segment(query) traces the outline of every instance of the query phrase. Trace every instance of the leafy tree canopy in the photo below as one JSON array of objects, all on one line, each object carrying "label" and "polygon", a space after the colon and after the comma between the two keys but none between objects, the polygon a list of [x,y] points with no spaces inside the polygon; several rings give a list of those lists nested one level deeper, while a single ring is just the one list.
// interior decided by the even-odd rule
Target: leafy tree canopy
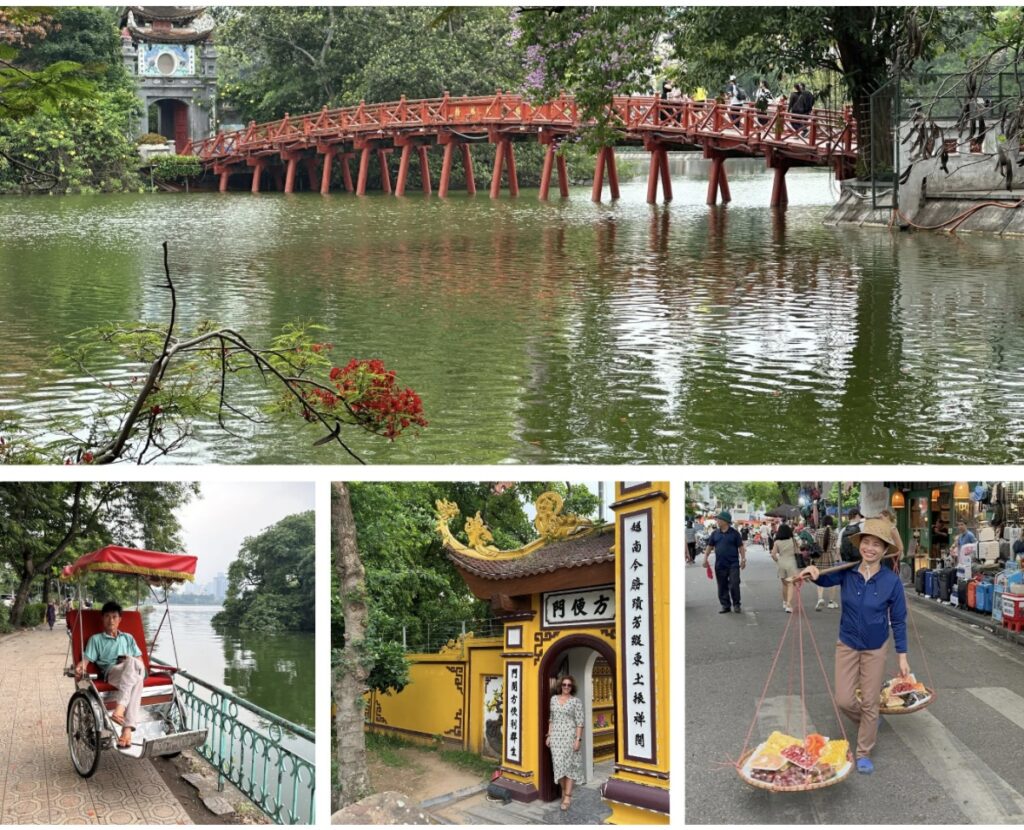
[{"label": "leafy tree canopy", "polygon": [[[55,577],[61,567],[81,555],[108,543],[162,550],[179,550],[181,546],[180,528],[173,512],[199,490],[197,485],[169,482],[119,483],[115,482],[29,483],[0,483],[0,563],[11,569],[18,581],[17,595],[9,618],[17,625],[30,596]],[[97,577],[92,590],[126,599],[134,596],[135,590],[128,580],[113,580]]]},{"label": "leafy tree canopy", "polygon": [[438,97],[447,89],[454,95],[491,93],[517,84],[523,72],[519,52],[509,41],[512,26],[506,9],[482,7],[457,7],[439,13],[437,9],[405,7],[298,7],[262,6],[218,9],[222,73],[221,92],[245,120],[265,121],[322,108],[398,99],[403,94],[409,98]]},{"label": "leafy tree canopy", "polygon": [[603,122],[604,108],[615,94],[651,91],[654,79],[667,76],[687,89],[704,87],[716,93],[732,73],[750,78],[757,76],[806,81],[806,74],[824,71],[837,73],[858,118],[867,118],[869,94],[888,81],[897,62],[904,68],[962,45],[961,34],[979,26],[989,30],[995,20],[989,7],[970,8],[903,6],[726,6],[674,7],[549,7],[520,10],[519,20],[541,97],[547,97],[562,87],[576,94],[587,113]]},{"label": "leafy tree canopy", "polygon": [[133,189],[139,184],[135,170],[139,160],[133,142],[140,107],[131,81],[122,63],[115,10],[96,7],[69,7],[47,10],[0,7],[0,192],[83,192]]},{"label": "leafy tree canopy", "polygon": [[256,536],[245,538],[237,558],[229,565],[227,594],[223,610],[214,616],[213,623],[218,626],[234,626],[256,631],[315,630],[315,567],[314,512],[308,511],[286,517]]},{"label": "leafy tree canopy", "polygon": [[[401,642],[404,627],[409,648],[433,646],[457,633],[463,620],[472,631],[474,621],[490,617],[489,608],[472,595],[444,552],[436,527],[435,503],[439,498],[456,502],[463,518],[479,513],[494,535],[494,544],[503,550],[522,546],[537,537],[525,507],[546,489],[560,492],[565,500],[563,512],[591,516],[597,507],[597,497],[584,486],[553,482],[518,483],[507,486],[490,482],[397,482],[393,483],[352,483],[350,490],[361,558],[366,570],[366,587],[370,610],[369,632],[371,640]],[[341,599],[334,589],[332,640],[337,644],[343,639]],[[457,520],[458,536],[462,536],[461,525]]]}]

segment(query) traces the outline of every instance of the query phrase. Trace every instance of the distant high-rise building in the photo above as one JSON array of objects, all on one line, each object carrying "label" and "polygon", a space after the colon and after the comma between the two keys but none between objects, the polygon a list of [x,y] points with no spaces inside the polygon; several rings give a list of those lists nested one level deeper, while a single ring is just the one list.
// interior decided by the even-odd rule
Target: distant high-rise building
[{"label": "distant high-rise building", "polygon": [[221,572],[216,575],[212,582],[212,592],[217,601],[221,602],[225,599],[227,590],[227,578],[225,574]]}]

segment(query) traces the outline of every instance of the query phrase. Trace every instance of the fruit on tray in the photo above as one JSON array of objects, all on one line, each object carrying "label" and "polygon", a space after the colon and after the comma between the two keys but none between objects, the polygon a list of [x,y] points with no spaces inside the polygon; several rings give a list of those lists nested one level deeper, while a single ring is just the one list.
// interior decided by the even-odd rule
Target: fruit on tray
[{"label": "fruit on tray", "polygon": [[815,765],[816,761],[802,746],[790,746],[782,750],[781,755],[790,762],[803,769],[810,769]]},{"label": "fruit on tray", "polygon": [[776,771],[784,767],[787,763],[786,759],[780,754],[763,750],[756,753],[750,763],[751,770]]},{"label": "fruit on tray", "polygon": [[831,740],[826,743],[821,752],[818,758],[818,765],[828,765],[836,768],[840,768],[846,763],[849,750],[849,745],[847,741],[843,740]]},{"label": "fruit on tray", "polygon": [[820,783],[828,780],[836,774],[836,770],[831,764],[825,764],[818,762],[810,771],[810,783]]},{"label": "fruit on tray", "polygon": [[849,743],[844,740],[828,740],[825,736],[815,733],[808,735],[803,741],[779,732],[774,733],[752,753],[743,773],[749,780],[769,784],[776,788],[793,788],[816,784],[824,784],[836,777],[841,769],[848,765]]},{"label": "fruit on tray", "polygon": [[827,741],[826,737],[816,733],[811,733],[804,739],[804,748],[810,757],[816,760],[820,754]]},{"label": "fruit on tray", "polygon": [[810,772],[797,766],[791,765],[776,774],[773,783],[777,786],[783,787],[800,786],[810,783]]},{"label": "fruit on tray", "polygon": [[774,731],[765,742],[760,746],[763,751],[779,753],[785,748],[789,746],[802,746],[802,741],[797,738],[787,735],[778,731]]},{"label": "fruit on tray", "polygon": [[[880,705],[884,708],[894,709],[899,708],[907,708],[928,699],[928,692],[923,683],[917,682],[913,674],[906,679],[900,678],[894,678],[887,681],[883,685],[880,698]],[[907,704],[907,698],[914,694],[916,703]]]}]

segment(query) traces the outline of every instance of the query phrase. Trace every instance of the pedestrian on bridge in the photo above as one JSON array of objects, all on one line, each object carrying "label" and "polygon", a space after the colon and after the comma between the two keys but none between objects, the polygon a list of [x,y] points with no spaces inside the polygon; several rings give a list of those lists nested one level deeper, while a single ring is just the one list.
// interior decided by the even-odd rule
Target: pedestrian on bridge
[{"label": "pedestrian on bridge", "polygon": [[704,567],[708,568],[710,555],[714,553],[716,559],[714,569],[721,608],[720,613],[741,612],[740,571],[746,566],[746,548],[739,532],[733,527],[731,514],[727,511],[722,511],[715,517],[718,527],[707,540],[704,556]]},{"label": "pedestrian on bridge", "polygon": [[808,578],[821,587],[840,586],[842,606],[835,660],[836,705],[858,725],[856,756],[858,773],[869,774],[875,770],[870,756],[877,740],[880,698],[884,677],[890,627],[895,641],[900,677],[907,677],[910,673],[907,652],[906,620],[907,612],[904,590],[899,575],[882,564],[883,556],[895,553],[896,547],[892,541],[892,525],[884,519],[867,519],[851,540],[859,549],[861,560],[858,566],[822,574],[814,564],[802,570],[799,576]]}]

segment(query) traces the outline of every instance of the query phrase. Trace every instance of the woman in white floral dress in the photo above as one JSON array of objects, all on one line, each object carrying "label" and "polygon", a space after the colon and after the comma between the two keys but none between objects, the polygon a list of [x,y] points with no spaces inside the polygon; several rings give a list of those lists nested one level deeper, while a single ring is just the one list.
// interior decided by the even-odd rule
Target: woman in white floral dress
[{"label": "woman in white floral dress", "polygon": [[584,725],[584,711],[582,701],[575,696],[576,686],[574,678],[569,674],[559,680],[560,694],[553,696],[550,702],[550,712],[546,743],[551,752],[554,781],[562,786],[562,796],[561,810],[566,811],[570,807],[574,783],[583,784],[585,780],[582,762],[581,744]]}]

